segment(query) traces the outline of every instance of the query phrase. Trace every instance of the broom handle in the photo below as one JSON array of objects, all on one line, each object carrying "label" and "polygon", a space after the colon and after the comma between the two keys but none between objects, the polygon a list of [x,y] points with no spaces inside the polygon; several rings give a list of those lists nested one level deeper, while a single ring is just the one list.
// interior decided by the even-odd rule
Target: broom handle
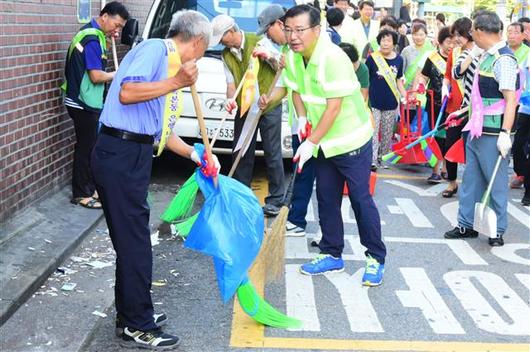
[{"label": "broom handle", "polygon": [[[221,129],[225,122],[228,117],[232,115],[227,112],[224,116],[220,122],[220,123],[213,138],[212,137],[211,145],[212,150],[217,139]],[[236,99],[240,92],[242,88],[244,81],[244,76],[243,78],[239,84],[232,98]]]},{"label": "broom handle", "polygon": [[487,202],[486,201],[489,197],[491,193],[492,188],[502,160],[502,155],[499,155],[496,162],[491,178],[489,182],[485,193],[484,194],[483,198],[483,202]]},{"label": "broom handle", "polygon": [[115,40],[114,36],[111,37],[112,49],[113,58],[115,69],[115,71],[117,71],[119,66],[118,63],[117,53]]},{"label": "broom handle", "polygon": [[294,171],[282,200],[282,205],[284,206],[288,206],[291,202],[292,196],[293,194],[294,184],[299,164],[299,161],[297,161],[294,166]]},{"label": "broom handle", "polygon": [[[264,110],[265,109],[260,109],[256,117],[251,126],[251,132],[246,137],[241,148],[238,153],[230,171],[227,177],[232,177],[238,165],[243,154],[243,152],[246,148],[245,147],[249,143],[253,136],[258,124],[260,117]],[[279,69],[276,73],[267,93],[267,97],[270,98],[283,69]]]},{"label": "broom handle", "polygon": [[[209,141],[207,134],[203,115],[199,98],[195,84],[191,85],[191,92],[195,110],[197,117],[206,153],[208,165],[213,165],[213,159]],[[213,180],[215,188],[217,187],[218,181],[216,176],[214,176]]]}]

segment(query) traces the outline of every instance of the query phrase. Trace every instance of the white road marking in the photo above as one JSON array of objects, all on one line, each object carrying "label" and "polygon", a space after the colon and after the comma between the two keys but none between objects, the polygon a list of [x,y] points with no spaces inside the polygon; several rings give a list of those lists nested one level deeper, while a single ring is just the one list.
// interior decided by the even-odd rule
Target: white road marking
[{"label": "white road marking", "polygon": [[292,331],[320,331],[320,324],[317,312],[312,277],[307,275],[302,275],[299,271],[299,265],[292,264],[288,264],[285,269],[286,297],[287,315],[290,316],[295,317],[303,322],[303,326],[298,329],[288,329]]},{"label": "white road marking", "polygon": [[520,274],[514,274],[519,281],[529,290],[530,290],[530,274],[522,274],[518,273]]},{"label": "white road marking", "polygon": [[[502,278],[495,274],[481,271],[453,271],[445,274],[444,279],[453,292],[457,297],[465,310],[473,320],[478,328],[491,333],[516,336],[527,336],[530,323],[530,308]],[[509,318],[507,322],[504,320],[475,286],[474,282],[477,282],[489,292],[488,298],[493,298],[504,311]]]},{"label": "white road marking", "polygon": [[308,246],[307,239],[304,235],[304,237],[285,237],[285,258],[290,259],[306,259],[311,258],[315,255],[308,252]]},{"label": "white road marking", "polygon": [[402,210],[414,227],[427,228],[435,228],[432,224],[419,208],[415,204],[413,200],[408,198],[395,198],[396,202]]},{"label": "white road marking", "polygon": [[467,242],[458,240],[435,239],[423,238],[395,237],[386,236],[385,239],[386,242],[414,243],[433,244],[443,244],[448,246],[453,252],[464,264],[469,265],[487,265],[489,264],[480,257],[480,256]]},{"label": "white road marking", "polygon": [[507,209],[508,213],[514,217],[518,221],[529,229],[530,229],[530,214],[526,213],[517,207],[512,204],[512,203],[508,202],[508,206]]},{"label": "white road marking", "polygon": [[352,276],[346,273],[332,274],[324,276],[336,287],[340,295],[350,326],[351,332],[384,332],[376,313],[372,305],[368,294],[369,288],[361,286],[361,280],[364,269],[360,269]]},{"label": "white road marking", "polygon": [[509,261],[513,263],[525,265],[530,266],[530,259],[521,256],[516,253],[517,250],[530,250],[530,243],[508,243],[503,246],[499,247],[492,247],[491,252],[498,257],[504,260]]},{"label": "white road marking", "polygon": [[349,260],[357,260],[362,261],[366,260],[366,257],[364,253],[367,249],[365,247],[361,245],[359,236],[345,236],[345,240],[349,243],[352,248],[353,254]]},{"label": "white road marking", "polygon": [[387,205],[387,207],[390,213],[396,215],[402,215],[404,214],[400,206],[396,205]]},{"label": "white road marking", "polygon": [[306,221],[310,222],[311,221],[316,221],[315,214],[315,210],[313,206],[313,202],[311,199],[308,204],[307,212],[306,217]]},{"label": "white road marking", "polygon": [[[384,182],[394,185],[413,192],[419,195],[419,196],[428,197],[433,197],[437,196],[439,192],[438,192],[434,189],[430,188],[426,189],[412,185],[411,184],[400,181],[394,180],[385,180]],[[434,186],[432,187],[438,187],[438,185]]]},{"label": "white road marking", "polygon": [[440,210],[442,214],[448,221],[451,225],[453,227],[457,226],[458,224],[457,215],[458,217],[458,201],[454,201],[445,204],[440,207]]},{"label": "white road marking", "polygon": [[434,332],[438,334],[465,334],[465,332],[433,285],[423,268],[399,268],[410,290],[397,290],[396,294],[404,307],[413,308],[419,308]]}]

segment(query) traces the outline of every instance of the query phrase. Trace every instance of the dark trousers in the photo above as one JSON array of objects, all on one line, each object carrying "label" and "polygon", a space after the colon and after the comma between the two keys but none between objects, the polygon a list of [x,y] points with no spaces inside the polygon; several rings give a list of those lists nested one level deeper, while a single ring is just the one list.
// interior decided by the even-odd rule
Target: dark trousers
[{"label": "dark trousers", "polygon": [[320,224],[322,231],[322,238],[319,245],[321,252],[336,257],[341,257],[344,246],[344,230],[341,209],[343,186],[346,181],[349,191],[349,198],[356,218],[361,244],[367,248],[366,255],[370,255],[380,263],[385,263],[386,248],[382,240],[380,218],[377,208],[369,191],[370,168],[372,155],[372,142],[370,141],[358,150],[329,158],[325,158],[321,150],[315,162],[316,186]]},{"label": "dark trousers", "polygon": [[530,142],[530,115],[519,113],[516,126],[516,131],[512,148],[513,153],[514,169],[515,173],[519,176],[525,176],[525,183],[524,185],[527,192],[530,192],[530,161],[528,157],[528,151],[525,151],[525,147],[530,149],[530,145],[526,145]]},{"label": "dark trousers", "polygon": [[156,328],[153,318],[153,307],[150,293],[152,278],[152,251],[150,239],[149,220],[150,211],[147,201],[147,195],[151,172],[153,150],[152,145],[123,140],[103,134],[99,134],[92,156],[92,165],[96,187],[100,197],[113,246],[116,252],[116,267],[115,302],[117,314],[126,326],[143,331]]},{"label": "dark trousers", "polygon": [[[284,174],[281,143],[281,130],[282,108],[281,104],[260,117],[258,126],[261,137],[267,171],[269,194],[265,199],[265,203],[280,206],[284,191]],[[254,166],[257,131],[256,131],[251,141],[251,143],[246,153],[241,159],[233,177],[249,187],[252,179]],[[235,147],[242,131],[245,119],[240,117],[238,109],[234,122],[234,142],[233,147]],[[233,160],[235,160],[237,153],[233,153]]]},{"label": "dark trousers", "polygon": [[[288,221],[297,226],[305,229],[307,225],[306,217],[308,205],[311,199],[315,177],[315,168],[314,164],[315,162],[313,158],[310,158],[304,165],[301,173],[297,174],[294,181],[292,198],[288,216]],[[295,153],[300,145],[301,144],[297,134],[292,135],[292,141],[293,153]],[[296,172],[295,168],[295,164],[293,164],[293,172]]]},{"label": "dark trousers", "polygon": [[[445,148],[444,155],[462,136],[462,130],[465,124],[464,122],[460,125],[455,127],[448,128],[446,132]],[[448,181],[455,181],[457,178],[458,163],[451,162],[446,159],[446,167],[448,175]]]},{"label": "dark trousers", "polygon": [[99,113],[90,112],[85,110],[67,107],[68,114],[72,119],[74,123],[76,142],[74,149],[73,171],[72,180],[72,190],[73,198],[84,198],[92,196],[95,190],[95,187],[90,166],[90,161],[92,150],[96,141]]}]

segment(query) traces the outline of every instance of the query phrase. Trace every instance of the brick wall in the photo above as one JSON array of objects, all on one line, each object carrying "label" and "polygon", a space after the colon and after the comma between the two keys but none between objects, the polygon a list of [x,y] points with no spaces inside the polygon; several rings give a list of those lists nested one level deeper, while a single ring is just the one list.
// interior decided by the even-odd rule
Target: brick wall
[{"label": "brick wall", "polygon": [[[66,51],[71,39],[81,25],[77,21],[77,0],[17,0],[15,1],[0,1],[0,223],[4,222],[9,216],[47,194],[70,183],[73,151],[75,140],[73,125],[62,103],[58,87],[62,81]],[[139,20],[141,31],[153,0],[123,0],[131,15]],[[92,16],[98,16],[101,5],[100,1],[92,0]],[[123,53],[127,49],[119,47],[119,52]]]}]

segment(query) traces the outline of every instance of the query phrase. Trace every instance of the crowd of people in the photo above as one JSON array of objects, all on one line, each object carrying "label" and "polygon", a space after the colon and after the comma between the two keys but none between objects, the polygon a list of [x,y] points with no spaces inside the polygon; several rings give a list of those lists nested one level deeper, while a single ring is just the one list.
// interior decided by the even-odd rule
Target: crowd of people
[{"label": "crowd of people", "polygon": [[[353,7],[348,0],[337,0],[326,10],[307,4],[285,9],[278,5],[270,5],[258,17],[258,33],[243,32],[231,16],[221,14],[210,20],[196,11],[183,10],[174,14],[166,39],[148,39],[133,48],[124,58],[117,72],[106,73],[106,37],[116,35],[130,16],[121,3],[111,2],[74,37],[67,56],[65,105],[74,122],[77,139],[73,178],[73,202],[91,208],[103,208],[116,255],[116,333],[124,345],[163,349],[174,348],[179,342],[178,337],[162,332],[160,327],[167,319],[166,314],[155,314],[150,294],[152,265],[147,196],[154,143],[200,165],[208,162],[172,131],[183,102],[181,88],[193,86],[199,74],[196,63],[210,46],[223,45],[222,57],[227,85],[226,110],[236,110],[234,148],[249,112],[240,113],[241,97],[236,91],[251,61],[256,57],[263,62],[257,74],[260,95],[258,105],[263,113],[258,124],[265,151],[269,190],[263,209],[265,215],[275,216],[282,205],[285,181],[280,144],[280,130],[283,98],[288,100],[294,154],[293,169],[296,175],[286,230],[286,236],[305,236],[307,210],[315,181],[319,220],[322,233],[317,257],[300,267],[301,274],[316,275],[343,270],[344,231],[341,208],[345,183],[358,226],[360,241],[366,249],[366,264],[361,285],[378,286],[383,282],[386,248],[382,238],[379,212],[369,190],[371,173],[390,166],[380,158],[390,152],[399,135],[400,105],[433,106],[434,112],[426,118],[429,130],[441,124],[447,127],[436,132],[436,142],[444,155],[463,138],[465,149],[465,169],[460,187],[457,182],[457,164],[449,160],[438,160],[426,182],[433,184],[448,181],[443,197],[459,196],[458,226],[442,235],[449,239],[479,236],[473,228],[475,203],[480,201],[495,168],[499,170],[493,184],[490,203],[498,218],[497,235],[489,239],[490,246],[502,246],[507,225],[508,187],[525,187],[522,204],[530,205],[529,145],[530,101],[525,93],[527,84],[530,20],[525,18],[504,28],[498,15],[489,11],[479,11],[471,18],[461,17],[448,27],[443,16],[438,16],[434,39],[430,37],[426,22],[421,18],[399,20],[383,12],[374,20],[374,2],[364,0],[357,4],[358,19],[351,17]],[[255,131],[250,147],[233,176],[247,186],[252,178],[256,135]],[[512,148],[515,174],[509,183],[510,148]],[[219,170],[218,160],[214,156],[209,167]],[[104,86],[111,82],[104,102]]]}]

